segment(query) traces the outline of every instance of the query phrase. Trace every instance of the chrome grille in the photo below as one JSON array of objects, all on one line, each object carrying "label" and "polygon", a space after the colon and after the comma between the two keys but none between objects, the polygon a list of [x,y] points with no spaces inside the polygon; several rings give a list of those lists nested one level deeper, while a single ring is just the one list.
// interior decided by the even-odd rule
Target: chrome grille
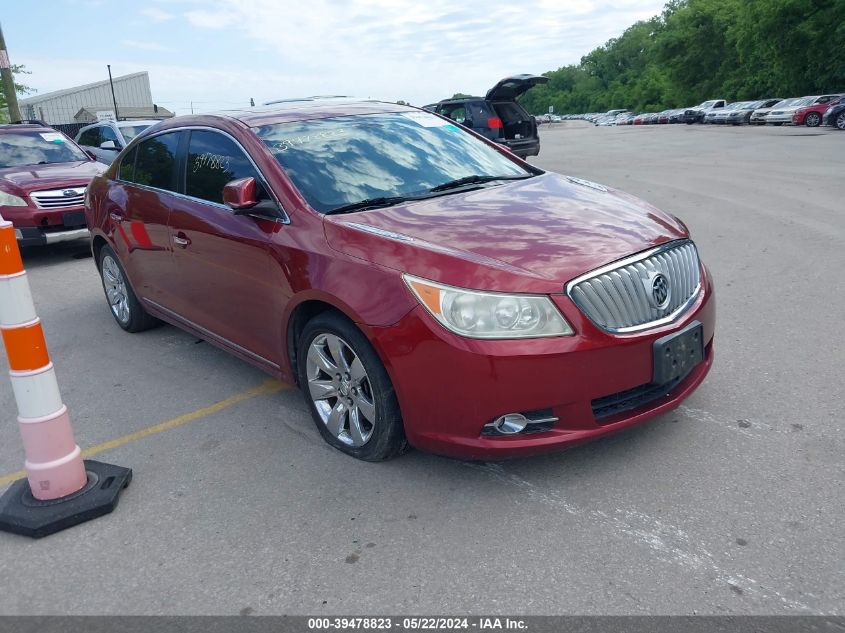
[{"label": "chrome grille", "polygon": [[[567,294],[592,322],[604,330],[615,333],[632,332],[670,322],[686,310],[694,301],[700,291],[700,264],[696,248],[690,240],[684,240],[666,244],[607,266],[580,277],[567,284]],[[664,299],[667,281],[669,290],[668,302]],[[661,275],[666,278],[659,281]],[[656,299],[663,299],[662,304]]]},{"label": "chrome grille", "polygon": [[45,209],[57,209],[84,205],[85,187],[69,187],[64,189],[36,191],[29,194],[32,199],[38,208]]}]

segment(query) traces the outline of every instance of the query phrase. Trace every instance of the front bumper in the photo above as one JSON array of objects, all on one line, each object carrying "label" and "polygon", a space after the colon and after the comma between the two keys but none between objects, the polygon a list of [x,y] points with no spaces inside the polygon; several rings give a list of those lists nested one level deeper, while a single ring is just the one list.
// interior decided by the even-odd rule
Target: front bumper
[{"label": "front bumper", "polygon": [[43,209],[31,206],[25,207],[2,207],[2,216],[13,223],[19,247],[41,246],[89,237],[83,206],[74,206],[52,209]]},{"label": "front bumper", "polygon": [[41,246],[91,237],[87,228],[81,228],[47,231],[41,229],[32,227],[15,228],[15,233],[19,247],[36,246]]},{"label": "front bumper", "polygon": [[765,121],[767,124],[774,123],[791,124],[792,120],[793,112],[781,114],[776,115],[770,114],[766,117]]},{"label": "front bumper", "polygon": [[503,142],[508,148],[512,152],[521,158],[525,158],[529,156],[538,156],[540,151],[540,142],[538,138],[530,138],[524,139],[513,140],[509,139]]},{"label": "front bumper", "polygon": [[[709,275],[704,271],[701,291],[696,302],[681,318],[666,326],[631,335],[611,335],[595,327],[564,294],[552,298],[576,331],[576,336],[542,339],[487,341],[462,338],[447,331],[420,306],[392,327],[365,329],[391,375],[403,415],[407,438],[413,446],[432,452],[468,459],[497,459],[532,455],[554,451],[626,428],[677,407],[702,382],[712,365],[715,318],[715,300]],[[652,347],[655,340],[690,324],[697,319],[704,327],[705,359],[683,379],[645,402],[628,399],[632,405],[598,419],[594,410],[609,397],[649,385],[653,368]],[[482,426],[507,413],[548,410],[559,419],[550,429],[535,433],[506,436],[482,435]]]}]

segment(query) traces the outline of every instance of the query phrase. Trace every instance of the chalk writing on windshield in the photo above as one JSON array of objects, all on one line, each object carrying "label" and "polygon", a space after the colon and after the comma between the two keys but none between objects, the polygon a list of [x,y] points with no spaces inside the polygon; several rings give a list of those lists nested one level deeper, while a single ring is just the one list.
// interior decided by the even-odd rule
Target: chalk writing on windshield
[{"label": "chalk writing on windshield", "polygon": [[268,146],[275,151],[285,151],[319,141],[334,139],[342,136],[346,134],[346,129],[342,128],[334,130],[327,130],[310,134],[272,141],[267,142]]}]

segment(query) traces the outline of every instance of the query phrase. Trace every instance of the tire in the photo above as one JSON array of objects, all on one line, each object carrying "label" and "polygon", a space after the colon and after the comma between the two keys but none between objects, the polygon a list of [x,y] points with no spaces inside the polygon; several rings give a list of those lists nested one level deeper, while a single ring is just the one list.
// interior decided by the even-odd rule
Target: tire
[{"label": "tire", "polygon": [[297,366],[299,384],[318,430],[329,445],[355,458],[372,462],[388,460],[405,452],[408,447],[398,401],[392,384],[383,364],[364,334],[350,321],[338,313],[326,312],[316,316],[306,324],[298,341]]},{"label": "tire", "polygon": [[821,122],[821,115],[815,112],[811,112],[806,115],[805,120],[805,125],[808,127],[818,127]]},{"label": "tire", "polygon": [[845,110],[837,114],[835,120],[832,122],[835,127],[840,130],[845,131]]},{"label": "tire", "polygon": [[134,333],[150,329],[160,324],[159,320],[148,314],[138,300],[128,280],[123,267],[112,249],[108,246],[103,246],[99,253],[98,267],[107,301],[112,315],[120,327],[127,332]]}]

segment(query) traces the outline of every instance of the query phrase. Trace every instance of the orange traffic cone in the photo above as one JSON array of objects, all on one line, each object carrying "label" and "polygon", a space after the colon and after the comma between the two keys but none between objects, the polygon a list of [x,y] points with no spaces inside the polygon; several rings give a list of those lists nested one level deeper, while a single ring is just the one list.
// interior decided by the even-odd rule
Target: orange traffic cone
[{"label": "orange traffic cone", "polygon": [[0,530],[36,537],[44,536],[110,512],[115,508],[120,492],[131,482],[132,470],[84,459],[74,439],[66,406],[62,402],[53,365],[48,354],[41,323],[36,314],[12,224],[0,218],[0,331],[9,362],[11,382],[19,414],[18,421],[26,457],[25,466],[27,477],[14,483],[0,499]]}]

